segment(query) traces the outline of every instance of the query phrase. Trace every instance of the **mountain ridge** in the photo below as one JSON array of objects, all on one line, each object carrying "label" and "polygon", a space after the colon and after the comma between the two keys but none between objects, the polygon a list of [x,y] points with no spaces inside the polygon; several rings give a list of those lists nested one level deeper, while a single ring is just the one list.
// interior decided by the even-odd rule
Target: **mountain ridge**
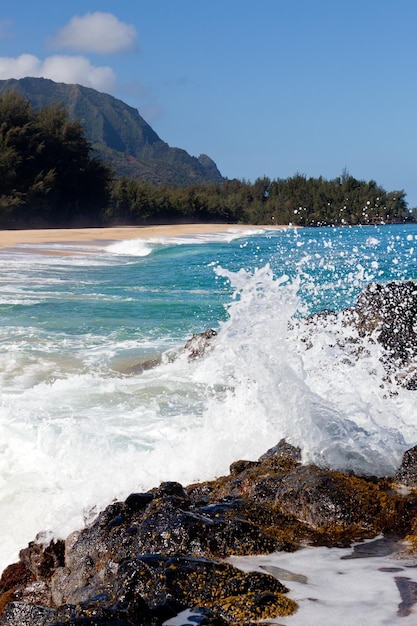
[{"label": "mountain ridge", "polygon": [[12,91],[17,91],[27,99],[35,110],[54,103],[63,103],[71,120],[78,119],[85,129],[85,135],[100,158],[109,163],[115,172],[116,177],[127,176],[139,181],[182,186],[198,183],[218,183],[224,180],[213,159],[202,153],[198,158],[190,155],[183,149],[172,147],[162,140],[152,128],[141,116],[138,110],[112,96],[78,84],[57,83],[49,79],[28,77],[21,79],[0,80],[0,95]]}]

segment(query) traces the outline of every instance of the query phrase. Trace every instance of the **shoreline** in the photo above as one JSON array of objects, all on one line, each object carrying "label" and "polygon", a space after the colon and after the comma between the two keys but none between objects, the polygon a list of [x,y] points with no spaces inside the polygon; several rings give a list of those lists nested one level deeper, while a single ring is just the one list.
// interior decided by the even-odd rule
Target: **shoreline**
[{"label": "shoreline", "polygon": [[292,228],[287,225],[220,224],[216,223],[211,224],[198,223],[194,224],[177,224],[163,225],[81,228],[9,230],[0,230],[0,249],[10,248],[20,244],[41,244],[74,243],[87,242],[91,244],[105,242],[119,241],[133,239],[148,239],[152,238],[196,235],[218,233],[230,231],[239,232],[250,231],[255,229],[278,230]]}]

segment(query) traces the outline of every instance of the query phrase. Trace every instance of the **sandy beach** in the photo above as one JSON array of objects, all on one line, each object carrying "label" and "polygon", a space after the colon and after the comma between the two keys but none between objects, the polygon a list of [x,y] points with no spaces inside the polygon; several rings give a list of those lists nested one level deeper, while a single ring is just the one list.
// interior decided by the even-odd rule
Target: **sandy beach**
[{"label": "sandy beach", "polygon": [[97,243],[136,239],[148,239],[161,237],[182,236],[233,231],[242,231],[260,228],[277,229],[288,228],[288,226],[225,224],[202,224],[183,224],[148,226],[131,226],[104,228],[60,229],[7,230],[0,230],[0,248],[9,248],[21,244],[45,244],[45,253],[49,244],[69,242],[82,242]]}]

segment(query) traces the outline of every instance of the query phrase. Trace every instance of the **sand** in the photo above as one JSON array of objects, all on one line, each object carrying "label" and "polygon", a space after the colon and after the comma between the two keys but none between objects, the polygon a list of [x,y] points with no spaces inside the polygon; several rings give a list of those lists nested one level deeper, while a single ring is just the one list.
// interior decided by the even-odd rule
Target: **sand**
[{"label": "sand", "polygon": [[5,230],[0,230],[0,248],[9,248],[21,244],[44,244],[47,252],[48,244],[70,242],[81,242],[98,243],[142,238],[145,239],[162,237],[182,236],[233,231],[242,231],[260,228],[287,228],[287,226],[224,224],[178,224],[174,225],[142,226],[132,226],[104,228],[62,229]]}]

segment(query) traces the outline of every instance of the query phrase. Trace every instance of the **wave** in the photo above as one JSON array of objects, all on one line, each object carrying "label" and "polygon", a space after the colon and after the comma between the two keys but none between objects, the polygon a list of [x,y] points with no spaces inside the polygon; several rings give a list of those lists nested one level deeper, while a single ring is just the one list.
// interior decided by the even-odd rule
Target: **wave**
[{"label": "wave", "polygon": [[364,357],[354,362],[348,359],[343,347],[337,348],[340,335],[347,332],[341,317],[332,329],[318,319],[315,324],[313,347],[308,346],[303,335],[307,322],[300,320],[295,325],[294,317],[300,304],[298,294],[299,280],[290,281],[286,275],[277,279],[267,265],[252,273],[242,270],[235,274],[217,267],[217,274],[228,277],[234,289],[234,300],[228,309],[229,317],[221,326],[213,353],[211,374],[217,382],[226,382],[233,392],[220,409],[223,423],[227,421],[227,414],[241,417],[227,436],[231,438],[236,431],[244,432],[248,442],[247,453],[255,457],[267,443],[272,444],[282,437],[302,449],[304,461],[360,473],[383,475],[392,474],[398,466],[404,450],[417,440],[417,428],[412,417],[415,398],[412,391],[396,388],[392,394],[382,382],[386,378],[381,362],[381,347],[369,340],[357,337]]},{"label": "wave", "polygon": [[[111,254],[138,257],[149,256],[157,247],[164,246],[199,245],[213,243],[229,243],[242,238],[263,235],[268,232],[268,228],[258,228],[238,229],[230,228],[222,232],[212,232],[181,236],[167,236],[155,238],[139,239],[133,239],[116,242],[106,246],[105,250]],[[274,229],[273,232],[278,232]]]},{"label": "wave", "polygon": [[259,228],[238,229],[230,228],[221,232],[211,232],[185,236],[179,236],[165,237],[157,239],[150,239],[151,242],[174,245],[195,245],[211,243],[229,243],[242,238],[264,235],[269,229]]},{"label": "wave", "polygon": [[140,257],[145,257],[152,253],[154,246],[150,244],[147,240],[139,239],[135,239],[131,240],[125,240],[117,242],[111,244],[106,247],[106,252],[117,255]]}]

